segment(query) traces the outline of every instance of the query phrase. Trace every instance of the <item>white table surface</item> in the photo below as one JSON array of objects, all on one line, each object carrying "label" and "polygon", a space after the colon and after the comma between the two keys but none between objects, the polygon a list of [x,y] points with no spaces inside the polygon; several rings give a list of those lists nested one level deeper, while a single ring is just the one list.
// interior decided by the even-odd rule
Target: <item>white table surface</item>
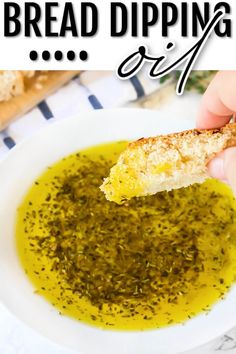
[{"label": "white table surface", "polygon": [[[56,345],[27,327],[12,315],[0,303],[0,354],[75,354],[75,352],[62,348],[60,348]],[[230,332],[211,342],[206,344],[203,346],[187,352],[184,354],[215,354],[219,353],[232,354],[236,354],[236,327],[230,331]],[[158,95],[153,95],[146,100],[134,105],[154,109],[159,106],[161,102],[165,101],[167,107],[171,102],[171,98],[166,99],[165,95],[160,96]],[[196,110],[199,103],[199,96],[191,97],[192,101],[191,105],[189,105],[189,94],[179,100],[179,104],[184,104],[188,105],[187,111],[190,117],[192,117],[196,114]],[[17,289],[14,289],[16,296],[17,298]],[[170,116],[170,120],[175,118]],[[166,353],[161,353],[157,352],[157,354],[164,354]]]}]

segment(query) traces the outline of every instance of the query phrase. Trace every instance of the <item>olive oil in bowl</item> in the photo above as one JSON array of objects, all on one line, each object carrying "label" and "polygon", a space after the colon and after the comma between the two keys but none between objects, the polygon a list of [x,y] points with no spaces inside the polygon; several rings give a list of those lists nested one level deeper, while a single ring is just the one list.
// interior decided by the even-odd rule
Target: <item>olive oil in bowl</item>
[{"label": "olive oil in bowl", "polygon": [[57,308],[60,313],[92,325],[114,330],[141,330],[157,328],[183,322],[196,315],[209,310],[218,300],[222,299],[235,281],[236,271],[236,203],[229,188],[218,181],[210,180],[203,184],[169,192],[163,192],[153,196],[133,199],[121,206],[106,200],[99,187],[120,153],[125,148],[126,143],[117,142],[87,149],[69,156],[47,169],[31,188],[19,208],[16,229],[16,239],[19,257],[27,275],[36,288],[36,292],[41,295]]}]

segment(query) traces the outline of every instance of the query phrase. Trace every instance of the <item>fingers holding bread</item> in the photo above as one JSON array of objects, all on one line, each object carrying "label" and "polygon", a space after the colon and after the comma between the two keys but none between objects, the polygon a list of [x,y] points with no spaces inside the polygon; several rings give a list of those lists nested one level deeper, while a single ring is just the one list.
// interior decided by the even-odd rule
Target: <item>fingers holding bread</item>
[{"label": "fingers holding bread", "polygon": [[207,165],[210,160],[226,148],[236,146],[236,124],[229,124],[224,127],[219,129],[203,130],[191,130],[183,132],[139,140],[130,144],[126,150],[120,156],[116,165],[112,167],[109,177],[106,178],[100,188],[105,194],[108,200],[121,204],[125,201],[133,197],[151,195],[164,190],[168,191],[173,189],[185,187],[195,183],[202,183],[209,177]]}]

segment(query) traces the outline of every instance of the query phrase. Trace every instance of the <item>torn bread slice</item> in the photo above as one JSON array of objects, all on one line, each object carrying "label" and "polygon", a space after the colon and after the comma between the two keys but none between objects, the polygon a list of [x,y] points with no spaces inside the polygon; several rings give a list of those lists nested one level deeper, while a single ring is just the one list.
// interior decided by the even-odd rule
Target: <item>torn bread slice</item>
[{"label": "torn bread slice", "polygon": [[127,148],[120,156],[116,165],[112,167],[108,178],[106,178],[100,188],[105,194],[107,199],[120,204],[133,197],[151,195],[164,190],[170,190],[185,187],[195,183],[202,183],[209,177],[207,173],[207,163],[217,154],[228,147],[236,146],[236,123],[226,125],[222,129],[206,130],[191,130],[164,136],[160,136],[143,139],[130,143]]}]

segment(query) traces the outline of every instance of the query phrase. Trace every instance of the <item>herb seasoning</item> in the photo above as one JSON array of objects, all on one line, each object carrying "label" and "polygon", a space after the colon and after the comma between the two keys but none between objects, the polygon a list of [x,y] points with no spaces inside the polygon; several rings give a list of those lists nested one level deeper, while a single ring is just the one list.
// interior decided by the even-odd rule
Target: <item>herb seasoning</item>
[{"label": "herb seasoning", "polygon": [[228,187],[214,180],[209,180],[201,185],[196,185],[183,189],[159,193],[153,196],[133,199],[123,205],[108,202],[99,188],[104,178],[122,150],[126,147],[126,143],[112,143],[91,148],[69,156],[48,169],[34,184],[19,207],[16,231],[17,245],[20,258],[27,275],[36,287],[36,294],[42,295],[56,307],[60,313],[103,328],[127,330],[141,330],[161,327],[183,322],[204,311],[207,312],[216,301],[223,298],[234,281],[236,274],[236,203]]}]

